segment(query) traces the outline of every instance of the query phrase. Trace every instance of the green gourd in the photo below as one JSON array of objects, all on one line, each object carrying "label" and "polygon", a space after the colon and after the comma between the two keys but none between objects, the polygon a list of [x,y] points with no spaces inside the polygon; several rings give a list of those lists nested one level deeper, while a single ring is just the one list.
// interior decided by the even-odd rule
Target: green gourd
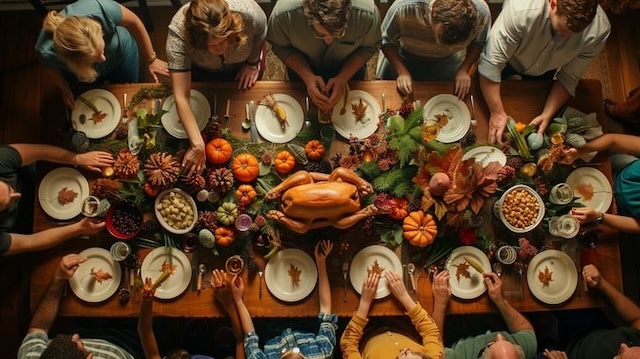
[{"label": "green gourd", "polygon": [[207,248],[213,248],[215,245],[215,237],[213,233],[208,229],[205,228],[200,230],[198,237],[201,244],[202,245]]},{"label": "green gourd", "polygon": [[527,137],[527,143],[530,149],[533,150],[537,150],[541,148],[543,144],[543,137],[539,133],[535,132],[530,134]]}]

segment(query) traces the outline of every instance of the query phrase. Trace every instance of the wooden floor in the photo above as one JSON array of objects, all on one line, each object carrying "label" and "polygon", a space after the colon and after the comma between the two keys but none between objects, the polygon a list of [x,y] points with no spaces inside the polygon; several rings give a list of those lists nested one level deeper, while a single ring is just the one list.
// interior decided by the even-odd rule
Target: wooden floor
[{"label": "wooden floor", "polygon": [[[41,19],[32,11],[0,12],[1,29],[0,34],[0,144],[22,142],[55,144],[65,146],[69,144],[69,135],[58,131],[58,126],[64,117],[64,109],[57,90],[43,72],[34,49],[35,40],[41,26]],[[0,259],[0,358],[14,357],[24,334],[29,320],[28,306],[29,254]],[[640,86],[640,11],[630,11],[621,15],[610,15],[612,33],[606,47],[606,60],[608,64],[608,78],[611,84],[611,99],[618,101],[624,100],[629,91]],[[152,35],[152,40],[159,57],[165,58],[164,44],[169,21],[175,10],[169,7],[156,7],[151,9],[157,29]],[[635,264],[623,261],[624,272],[636,272]],[[625,282],[627,286],[637,293],[637,283]],[[628,260],[637,262],[634,257]]]}]

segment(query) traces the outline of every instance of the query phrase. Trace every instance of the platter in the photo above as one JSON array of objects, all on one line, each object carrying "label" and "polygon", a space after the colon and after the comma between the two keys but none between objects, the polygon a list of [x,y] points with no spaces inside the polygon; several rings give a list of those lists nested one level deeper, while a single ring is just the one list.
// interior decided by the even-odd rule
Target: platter
[{"label": "platter", "polygon": [[[174,94],[170,95],[163,104],[162,109],[168,112],[162,116],[161,121],[163,126],[168,133],[172,136],[179,139],[186,139],[188,136],[181,123],[177,112]],[[202,131],[206,126],[211,115],[211,110],[209,102],[203,94],[196,90],[192,89],[190,95],[190,105],[197,123],[199,130]]]},{"label": "platter", "polygon": [[[376,261],[385,271],[390,270],[401,276],[403,273],[402,265],[399,258],[393,251],[386,247],[379,245],[371,245],[363,249],[355,255],[350,265],[350,281],[357,293],[361,294],[362,286],[369,273],[369,271]],[[378,299],[386,297],[391,293],[388,287],[386,278],[382,272],[376,293],[374,298]]]},{"label": "platter", "polygon": [[471,116],[469,110],[464,101],[453,95],[447,94],[441,94],[433,97],[426,103],[423,111],[425,121],[431,119],[436,119],[435,115],[446,114],[448,118],[448,122],[445,126],[441,127],[436,140],[445,143],[450,143],[455,142],[463,138],[468,131],[471,124]]},{"label": "platter", "polygon": [[[184,292],[190,283],[192,272],[190,262],[186,255],[181,251],[175,248],[170,248],[172,261],[172,266],[175,266],[175,272],[155,290],[155,297],[159,299],[172,299],[177,297]],[[143,281],[149,276],[153,282],[161,275],[163,262],[168,261],[168,247],[158,247],[151,251],[144,259],[141,268],[141,274]]]},{"label": "platter", "polygon": [[[39,185],[38,192],[38,200],[43,210],[51,217],[60,220],[67,220],[75,217],[81,213],[84,199],[90,195],[88,182],[84,176],[78,171],[72,168],[66,167],[59,167],[46,174]],[[72,191],[77,194],[72,201],[63,205],[58,200],[59,192],[65,188],[69,191]]]},{"label": "platter", "polygon": [[[589,167],[582,167],[576,169],[568,176],[566,181],[574,190],[574,194],[582,204],[595,210],[601,212],[606,212],[611,205],[613,197],[612,191],[612,187],[607,178],[602,172],[595,168]],[[588,186],[591,185],[593,190],[593,195],[588,201],[580,192],[580,186]]]},{"label": "platter", "polygon": [[451,274],[450,281],[451,293],[455,296],[461,299],[473,299],[478,297],[486,291],[486,285],[484,282],[483,275],[476,270],[469,266],[468,270],[469,278],[462,276],[456,279],[456,274],[459,264],[466,263],[465,256],[473,260],[482,266],[485,273],[491,272],[491,265],[488,258],[484,252],[477,248],[472,246],[463,246],[454,249],[447,260],[445,267]]},{"label": "platter", "polygon": [[269,107],[260,102],[257,107],[255,119],[256,123],[256,128],[260,135],[266,140],[273,143],[285,143],[294,139],[301,130],[304,122],[304,115],[302,107],[295,98],[285,94],[272,94],[277,102],[285,111],[287,115],[286,118],[289,125],[282,129],[280,122]]},{"label": "platter", "polygon": [[[364,139],[370,136],[377,131],[378,125],[378,117],[381,111],[380,106],[375,98],[367,92],[360,90],[350,90],[347,98],[346,111],[342,116],[340,113],[343,106],[343,98],[337,102],[332,111],[332,123],[337,132],[343,137],[348,139],[352,136],[356,137],[360,139]],[[358,105],[361,98],[366,107],[365,115],[363,120],[357,122],[352,111],[352,105]]]},{"label": "platter", "polygon": [[[121,107],[116,97],[109,91],[102,89],[93,89],[83,93],[81,96],[92,104],[100,111],[106,115],[102,120],[96,123],[91,119],[94,112],[88,105],[78,98],[75,101],[75,105],[71,115],[73,127],[78,131],[84,132],[89,139],[97,139],[102,138],[112,133],[119,124],[121,117]],[[82,124],[80,119],[82,114],[86,119]]]},{"label": "platter", "polygon": [[[316,265],[313,259],[306,252],[296,249],[285,249],[280,251],[271,259],[267,263],[265,269],[265,282],[268,289],[275,297],[283,301],[290,302],[295,302],[303,299],[309,295],[315,287],[318,277],[318,273]],[[289,273],[293,266],[299,270],[299,281],[297,285],[293,284],[292,278]]]},{"label": "platter", "polygon": [[[86,261],[80,264],[77,270],[69,280],[70,287],[74,294],[80,299],[87,302],[100,302],[109,298],[118,290],[121,280],[121,269],[120,264],[113,260],[109,250],[97,247],[86,249],[78,254],[82,257],[86,258]],[[103,280],[101,284],[90,275],[92,269],[97,272],[101,269],[105,272],[111,274],[112,278]]]},{"label": "platter", "polygon": [[[578,280],[577,275],[577,271],[574,263],[566,253],[556,250],[545,250],[538,254],[530,261],[527,272],[527,283],[532,294],[541,301],[548,304],[559,304],[564,302],[572,296],[576,288]],[[546,286],[539,280],[538,276],[540,272],[544,273],[547,269],[551,273],[551,279]]]},{"label": "platter", "polygon": [[471,149],[463,155],[462,159],[465,160],[472,158],[474,158],[476,162],[480,163],[482,167],[486,167],[490,163],[496,161],[501,165],[504,166],[507,161],[506,155],[499,149],[495,147],[491,146],[480,146]]}]

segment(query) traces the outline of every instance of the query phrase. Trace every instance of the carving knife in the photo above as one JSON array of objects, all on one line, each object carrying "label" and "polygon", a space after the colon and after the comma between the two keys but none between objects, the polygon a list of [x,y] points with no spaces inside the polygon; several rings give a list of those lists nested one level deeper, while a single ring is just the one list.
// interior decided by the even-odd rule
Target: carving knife
[{"label": "carving knife", "polygon": [[251,142],[255,142],[254,143],[258,142],[257,130],[255,120],[255,103],[253,100],[249,101],[249,118],[251,123],[250,132]]}]

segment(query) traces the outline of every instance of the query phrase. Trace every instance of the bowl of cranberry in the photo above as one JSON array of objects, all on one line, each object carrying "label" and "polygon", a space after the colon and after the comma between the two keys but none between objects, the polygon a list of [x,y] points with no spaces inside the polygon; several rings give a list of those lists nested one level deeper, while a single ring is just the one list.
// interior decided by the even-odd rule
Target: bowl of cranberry
[{"label": "bowl of cranberry", "polygon": [[105,216],[105,221],[108,232],[114,237],[121,240],[130,239],[134,237],[140,232],[143,222],[143,214],[141,208],[133,202],[129,201],[120,201],[111,205]]}]

